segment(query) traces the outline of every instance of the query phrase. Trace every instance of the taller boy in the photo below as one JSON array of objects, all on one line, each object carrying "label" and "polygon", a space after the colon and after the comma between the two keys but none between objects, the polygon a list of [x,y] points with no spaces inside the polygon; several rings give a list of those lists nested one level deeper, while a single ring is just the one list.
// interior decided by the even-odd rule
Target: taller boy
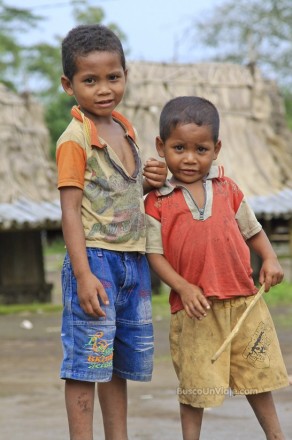
[{"label": "taller boy", "polygon": [[61,378],[66,379],[65,394],[71,440],[93,440],[94,383],[99,381],[98,392],[103,418],[106,440],[127,440],[127,407],[126,379],[145,381],[150,380],[152,371],[153,341],[150,298],[151,294],[148,265],[145,256],[145,227],[143,193],[154,187],[161,187],[166,177],[166,168],[164,163],[149,159],[144,168],[144,180],[134,131],[130,123],[120,114],[114,110],[122,99],[125,89],[127,73],[122,45],[116,35],[106,27],[95,25],[73,28],[64,40],[62,46],[63,75],[61,79],[62,85],[67,94],[74,97],[79,105],[72,108],[73,119],[57,143],[58,184],[61,200],[63,233],[68,253],[64,262],[62,275],[64,308],[62,327],[62,337],[64,356],[61,371]]}]

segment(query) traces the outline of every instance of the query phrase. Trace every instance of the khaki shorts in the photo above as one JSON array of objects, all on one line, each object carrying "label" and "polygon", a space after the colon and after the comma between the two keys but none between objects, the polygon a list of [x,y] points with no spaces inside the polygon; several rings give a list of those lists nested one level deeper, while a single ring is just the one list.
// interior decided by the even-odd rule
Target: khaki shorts
[{"label": "khaki shorts", "polygon": [[178,398],[181,403],[201,408],[217,406],[221,404],[224,399],[225,395],[236,394],[246,395],[266,392],[289,385],[287,373],[282,356],[277,336],[271,316],[264,300],[260,299],[245,320],[231,343],[217,360],[212,364],[211,359],[233,328],[253,297],[253,296],[224,300],[212,300],[213,305],[206,318],[200,321],[196,319],[190,319],[183,310],[171,315],[170,334],[170,344],[172,359],[179,381],[179,386],[177,390]]}]

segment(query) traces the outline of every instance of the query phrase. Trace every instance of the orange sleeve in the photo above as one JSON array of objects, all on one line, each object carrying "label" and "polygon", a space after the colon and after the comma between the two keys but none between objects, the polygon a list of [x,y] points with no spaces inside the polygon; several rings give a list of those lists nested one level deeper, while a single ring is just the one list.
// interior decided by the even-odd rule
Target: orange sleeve
[{"label": "orange sleeve", "polygon": [[67,141],[60,145],[59,145],[56,153],[56,157],[58,173],[58,189],[62,188],[60,187],[73,186],[82,189],[84,188],[84,177],[86,165],[86,156],[85,152],[78,143],[71,141]]}]

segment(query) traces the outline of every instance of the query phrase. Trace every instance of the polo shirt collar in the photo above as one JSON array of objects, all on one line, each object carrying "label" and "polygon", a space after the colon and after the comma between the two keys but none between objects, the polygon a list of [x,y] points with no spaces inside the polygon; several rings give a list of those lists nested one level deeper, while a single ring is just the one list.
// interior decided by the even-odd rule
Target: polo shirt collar
[{"label": "polo shirt collar", "polygon": [[[165,183],[160,189],[156,190],[157,195],[164,196],[171,194],[174,190],[174,189],[178,187],[182,187],[184,185],[174,185],[168,180],[166,180]],[[221,166],[213,165],[205,179],[210,180],[218,178],[222,178],[224,175],[224,170],[223,166]]]}]

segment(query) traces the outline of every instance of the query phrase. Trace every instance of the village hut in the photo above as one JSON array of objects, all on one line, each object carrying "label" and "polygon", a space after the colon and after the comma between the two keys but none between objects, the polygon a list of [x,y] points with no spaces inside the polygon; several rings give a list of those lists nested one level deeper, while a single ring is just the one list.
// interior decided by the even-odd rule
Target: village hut
[{"label": "village hut", "polygon": [[49,159],[49,140],[48,131],[44,122],[42,107],[34,101],[27,95],[20,96],[8,90],[4,85],[0,84],[0,138],[1,142],[0,149],[0,303],[13,303],[50,300],[52,285],[46,282],[45,275],[42,244],[43,231],[53,228],[60,228],[60,209],[56,187],[56,175],[54,163]]},{"label": "village hut", "polygon": [[[181,95],[194,95],[206,97],[217,106],[221,116],[220,136],[223,145],[218,162],[224,166],[226,173],[237,182],[247,196],[279,255],[287,257],[286,278],[292,280],[291,256],[292,252],[292,183],[291,175],[292,163],[292,135],[285,122],[283,100],[275,84],[264,79],[258,69],[231,64],[216,63],[188,64],[166,64],[142,62],[131,62],[129,66],[127,91],[119,110],[132,121],[137,131],[143,160],[155,156],[155,138],[158,133],[158,121],[160,110],[169,99]],[[0,302],[28,302],[33,300],[46,301],[50,299],[52,285],[46,283],[43,259],[42,240],[44,231],[61,229],[59,197],[56,187],[56,166],[48,156],[49,140],[41,107],[28,96],[18,96],[0,84],[1,121],[0,174]]]},{"label": "village hut", "polygon": [[[171,98],[183,95],[195,95],[204,97],[210,100],[217,106],[221,118],[220,137],[223,145],[217,162],[224,166],[225,173],[235,180],[243,190],[279,255],[288,258],[284,261],[286,278],[292,280],[292,174],[292,133],[287,127],[285,116],[284,101],[275,83],[265,79],[257,68],[225,63],[179,64],[164,64],[140,62],[129,64],[129,70],[127,92],[120,109],[134,124],[137,130],[142,153],[144,159],[155,155],[155,138],[158,133],[158,118],[163,105]],[[255,259],[253,263],[256,271],[259,262]]]}]

